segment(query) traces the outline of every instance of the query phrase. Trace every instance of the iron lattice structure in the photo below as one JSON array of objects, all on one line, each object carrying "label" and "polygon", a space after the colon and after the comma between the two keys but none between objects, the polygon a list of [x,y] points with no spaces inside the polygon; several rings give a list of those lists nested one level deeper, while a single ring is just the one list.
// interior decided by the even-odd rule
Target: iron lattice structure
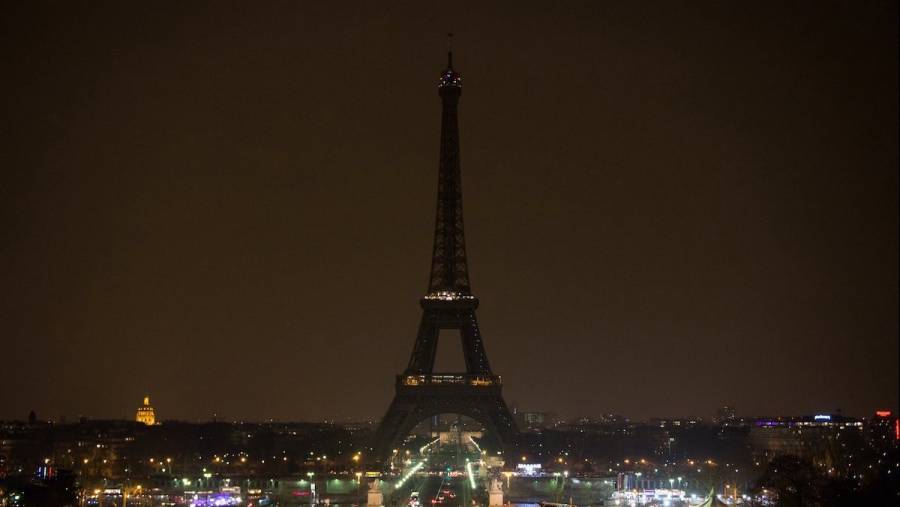
[{"label": "iron lattice structure", "polygon": [[[448,68],[441,73],[438,90],[442,101],[442,117],[436,221],[428,292],[420,301],[423,312],[415,344],[406,370],[396,378],[396,394],[374,436],[372,462],[383,464],[400,441],[420,422],[438,414],[451,413],[470,417],[483,425],[501,447],[509,447],[514,444],[517,428],[501,394],[501,378],[492,372],[484,347],[475,312],[479,301],[471,292],[465,245],[462,204],[458,118],[458,104],[461,93],[461,78],[452,66],[452,54],[448,54]],[[440,330],[459,330],[467,371],[459,373],[438,373],[434,369]]]}]

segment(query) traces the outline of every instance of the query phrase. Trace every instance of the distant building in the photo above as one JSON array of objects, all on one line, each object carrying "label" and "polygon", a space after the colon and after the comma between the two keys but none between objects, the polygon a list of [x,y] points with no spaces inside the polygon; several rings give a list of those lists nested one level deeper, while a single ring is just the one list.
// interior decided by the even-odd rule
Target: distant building
[{"label": "distant building", "polygon": [[650,425],[659,427],[660,428],[688,428],[703,424],[703,419],[699,417],[688,417],[686,418],[651,418],[649,421]]},{"label": "distant building", "polygon": [[736,419],[736,411],[734,407],[730,406],[723,406],[716,410],[713,421],[718,424],[725,424]]},{"label": "distant building", "polygon": [[864,425],[862,420],[834,414],[818,414],[812,416],[765,418],[757,418],[753,420],[749,435],[750,450],[757,459],[768,459],[782,455],[792,455],[813,460],[817,462],[823,460],[823,456],[838,454],[837,449],[855,436],[863,435]]},{"label": "distant building", "polygon": [[156,423],[155,411],[151,405],[149,396],[145,396],[143,400],[143,405],[137,409],[136,417],[136,421],[150,426]]},{"label": "distant building", "polygon": [[887,410],[879,410],[870,418],[868,426],[868,437],[872,446],[880,451],[884,451],[893,447],[900,445],[900,418],[893,415],[891,411]]},{"label": "distant building", "polygon": [[522,411],[518,411],[515,416],[518,424],[520,428],[529,431],[538,431],[555,426],[558,421],[555,413],[547,412],[538,412],[534,411],[530,412]]}]

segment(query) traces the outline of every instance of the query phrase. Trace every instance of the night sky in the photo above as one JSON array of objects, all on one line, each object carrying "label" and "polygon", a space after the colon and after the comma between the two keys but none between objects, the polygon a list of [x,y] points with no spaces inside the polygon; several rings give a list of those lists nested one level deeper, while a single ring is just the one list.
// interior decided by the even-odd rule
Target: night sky
[{"label": "night sky", "polygon": [[[4,111],[0,190],[0,418],[82,416],[130,418],[146,392],[163,419],[315,420],[381,418],[393,394],[394,377],[409,360],[428,279],[435,208],[440,114],[437,79],[446,62],[447,31],[454,32],[454,63],[463,76],[460,123],[467,242],[473,291],[482,300],[478,314],[492,368],[504,378],[506,402],[571,417],[618,413],[636,418],[711,414],[720,404],[735,404],[740,415],[832,413],[863,415],[898,404],[898,90],[897,3],[889,0],[856,2],[582,2],[501,3],[265,2],[110,2],[3,2],[1,20]],[[448,369],[462,364],[458,346],[437,359]]]}]

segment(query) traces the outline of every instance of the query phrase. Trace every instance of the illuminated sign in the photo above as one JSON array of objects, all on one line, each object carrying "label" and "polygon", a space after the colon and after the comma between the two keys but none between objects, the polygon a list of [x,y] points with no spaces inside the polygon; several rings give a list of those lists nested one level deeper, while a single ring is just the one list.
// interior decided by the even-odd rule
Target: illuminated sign
[{"label": "illuminated sign", "polygon": [[821,415],[816,415],[814,416],[814,420],[819,421],[830,421],[832,416],[828,415],[823,415],[819,414]]},{"label": "illuminated sign", "polygon": [[875,414],[880,417],[890,417],[891,415],[891,411],[885,410],[878,410],[880,411],[876,411]]}]

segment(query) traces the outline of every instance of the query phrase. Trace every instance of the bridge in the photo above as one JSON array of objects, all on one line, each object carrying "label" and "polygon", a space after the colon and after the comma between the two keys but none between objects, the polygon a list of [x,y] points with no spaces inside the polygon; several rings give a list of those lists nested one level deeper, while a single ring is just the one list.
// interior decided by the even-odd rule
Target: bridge
[{"label": "bridge", "polygon": [[458,438],[449,439],[438,437],[421,446],[418,451],[409,455],[398,450],[391,462],[397,472],[397,479],[384,481],[385,506],[430,507],[445,507],[472,506],[473,500],[479,505],[488,505],[487,488],[488,470],[481,450],[475,439],[460,432],[455,432]]}]

